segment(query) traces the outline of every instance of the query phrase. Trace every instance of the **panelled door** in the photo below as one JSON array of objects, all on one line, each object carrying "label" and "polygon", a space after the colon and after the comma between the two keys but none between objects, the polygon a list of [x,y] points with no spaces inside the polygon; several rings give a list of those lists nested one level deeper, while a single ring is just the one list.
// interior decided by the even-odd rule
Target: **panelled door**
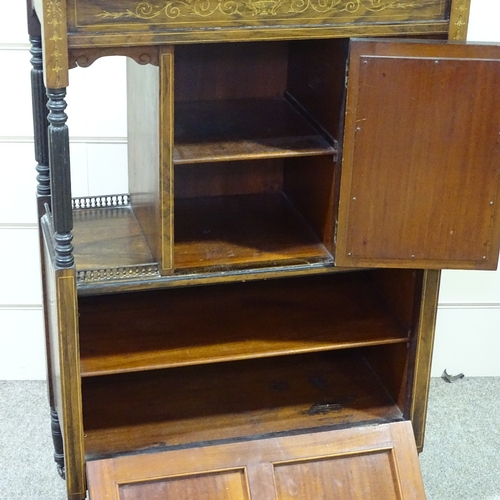
[{"label": "panelled door", "polygon": [[500,238],[499,192],[500,149],[500,46],[446,42],[369,40],[351,41],[348,78],[336,253],[336,262],[338,266],[435,268],[496,269]]},{"label": "panelled door", "polygon": [[407,421],[375,426],[364,426],[348,429],[193,448],[91,461],[87,465],[90,500],[147,500],[164,499],[187,500],[394,500],[424,500],[425,495],[411,423]]}]

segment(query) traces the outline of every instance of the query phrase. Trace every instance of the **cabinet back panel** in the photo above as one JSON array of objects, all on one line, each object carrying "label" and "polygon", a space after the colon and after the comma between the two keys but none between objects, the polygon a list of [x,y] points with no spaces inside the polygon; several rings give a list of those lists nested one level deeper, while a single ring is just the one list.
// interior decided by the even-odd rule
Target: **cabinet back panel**
[{"label": "cabinet back panel", "polygon": [[178,166],[175,170],[175,199],[184,198],[229,195],[281,192],[283,183],[283,161],[274,159],[265,161],[246,161],[198,164]]},{"label": "cabinet back panel", "polygon": [[422,284],[422,271],[410,269],[385,269],[383,270],[377,270],[369,274],[372,285],[388,308],[406,329],[411,329],[415,323],[418,313],[420,296],[418,295],[421,290]]},{"label": "cabinet back panel", "polygon": [[287,44],[282,42],[268,43],[216,44],[176,46],[175,51],[175,97],[176,101],[254,98],[282,97],[286,86],[287,62]]}]

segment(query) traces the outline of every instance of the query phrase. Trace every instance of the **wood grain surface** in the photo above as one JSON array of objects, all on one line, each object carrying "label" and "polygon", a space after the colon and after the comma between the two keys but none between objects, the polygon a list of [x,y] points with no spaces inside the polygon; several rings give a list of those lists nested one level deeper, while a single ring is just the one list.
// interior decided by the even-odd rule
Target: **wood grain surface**
[{"label": "wood grain surface", "polygon": [[493,90],[500,87],[500,47],[437,43],[416,43],[367,42],[357,41],[351,48],[338,236],[337,262],[342,265],[442,268],[496,268],[500,235],[499,197],[500,119],[498,112],[500,96]]},{"label": "wood grain surface", "polygon": [[410,423],[401,422],[371,427],[362,427],[310,434],[282,437],[149,455],[138,455],[88,462],[90,493],[91,500],[140,500],[150,493],[162,498],[171,493],[181,500],[247,499],[272,500],[304,499],[325,500],[336,498],[343,500],[392,500],[400,499],[421,500],[425,495]]},{"label": "wood grain surface", "polygon": [[231,439],[241,439],[280,432],[318,429],[327,426],[399,420],[402,414],[365,360],[352,350],[330,352],[204,365],[171,369],[84,378],[82,386],[86,457],[94,457],[150,448],[199,443]]},{"label": "wood grain surface", "polygon": [[391,343],[407,343],[408,331],[390,313],[370,283],[369,277],[357,274],[336,274],[326,276],[200,287],[99,297],[82,297],[79,301],[81,365],[82,375],[87,376],[251,358]]},{"label": "wood grain surface", "polygon": [[175,237],[174,258],[175,268],[190,268],[214,266],[222,266],[226,269],[239,265],[291,261],[314,262],[319,260],[331,261],[331,256],[317,236],[302,217],[282,193],[177,199],[175,214]]}]

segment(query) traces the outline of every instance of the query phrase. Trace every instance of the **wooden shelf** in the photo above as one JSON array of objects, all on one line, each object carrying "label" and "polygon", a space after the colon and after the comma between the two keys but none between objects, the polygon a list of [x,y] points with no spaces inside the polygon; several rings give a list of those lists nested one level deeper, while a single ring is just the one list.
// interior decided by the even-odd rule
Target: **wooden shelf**
[{"label": "wooden shelf", "polygon": [[86,208],[73,211],[74,228],[73,233],[74,257],[77,270],[84,270],[103,269],[150,264],[154,260],[140,227],[130,206],[121,207]]},{"label": "wooden shelf", "polygon": [[365,360],[355,350],[343,351],[209,365],[84,379],[82,388],[85,441],[85,451],[88,458],[157,447],[164,447],[261,436],[269,434],[351,425],[359,423],[401,420],[402,414]]},{"label": "wooden shelf", "polygon": [[354,347],[407,342],[407,332],[384,307],[364,274],[344,273],[320,276],[197,287],[94,297],[81,297],[79,302],[81,370],[82,377],[198,364]]},{"label": "wooden shelf", "polygon": [[[291,265],[295,266],[333,264],[333,258],[299,213],[282,193],[276,193],[184,198],[177,199],[175,209],[174,274],[169,279],[180,279],[193,269],[214,273],[221,271]],[[74,210],[74,253],[77,272],[104,273],[108,282],[112,276],[106,271],[121,269],[124,277],[135,277],[126,269],[138,269],[137,277],[141,277],[142,268],[158,268],[132,208],[128,205],[120,207],[87,208]]]},{"label": "wooden shelf", "polygon": [[337,151],[284,99],[244,99],[184,102],[176,102],[175,113],[174,164],[181,164],[224,161],[246,159],[305,156],[333,154]]},{"label": "wooden shelf", "polygon": [[294,261],[304,263],[312,263],[320,261],[333,262],[331,255],[302,217],[282,193],[189,198],[176,200],[175,215],[175,235],[174,262],[176,268],[188,268],[218,266],[244,266],[267,263],[281,263],[285,261]]}]

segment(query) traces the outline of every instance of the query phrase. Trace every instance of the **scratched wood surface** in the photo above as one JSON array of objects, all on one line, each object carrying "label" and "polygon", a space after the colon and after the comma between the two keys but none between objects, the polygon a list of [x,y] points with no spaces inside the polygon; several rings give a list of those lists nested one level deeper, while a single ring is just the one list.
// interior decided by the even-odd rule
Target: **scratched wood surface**
[{"label": "scratched wood surface", "polygon": [[[85,449],[87,457],[99,456],[154,447],[229,439],[241,439],[252,436],[281,432],[314,429],[324,426],[343,425],[367,422],[393,421],[402,418],[401,412],[364,359],[351,349],[333,352],[259,359],[98,377],[87,377],[82,380],[83,400],[83,417],[85,433]],[[114,404],[108,404],[111,393]]]}]

